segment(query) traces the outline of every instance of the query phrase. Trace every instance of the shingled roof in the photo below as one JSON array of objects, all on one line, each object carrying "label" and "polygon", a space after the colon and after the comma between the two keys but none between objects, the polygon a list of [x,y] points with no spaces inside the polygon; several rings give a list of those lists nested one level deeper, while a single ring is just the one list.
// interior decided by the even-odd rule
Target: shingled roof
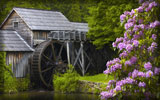
[{"label": "shingled roof", "polygon": [[64,30],[62,31],[69,30],[75,30],[84,32],[88,32],[89,28],[88,29],[88,24],[86,23],[71,22],[60,12],[55,11],[41,10],[25,8],[13,8],[9,15],[8,16],[1,25],[0,28],[1,28],[9,17],[14,11],[18,14],[31,30],[35,30],[52,31],[59,31]]},{"label": "shingled roof", "polygon": [[0,51],[34,51],[24,40],[16,31],[6,30],[0,30]]},{"label": "shingled roof", "polygon": [[2,22],[1,28],[3,24],[14,11],[21,17],[31,30],[49,30],[47,31],[56,30],[72,30],[71,24],[70,23],[66,17],[60,12],[55,11],[41,10],[32,9],[24,8],[13,8],[13,9],[10,13],[6,19],[3,23]]},{"label": "shingled roof", "polygon": [[88,24],[86,23],[81,23],[75,22],[71,22],[71,23],[75,30],[83,32],[88,32],[89,28],[88,29]]}]

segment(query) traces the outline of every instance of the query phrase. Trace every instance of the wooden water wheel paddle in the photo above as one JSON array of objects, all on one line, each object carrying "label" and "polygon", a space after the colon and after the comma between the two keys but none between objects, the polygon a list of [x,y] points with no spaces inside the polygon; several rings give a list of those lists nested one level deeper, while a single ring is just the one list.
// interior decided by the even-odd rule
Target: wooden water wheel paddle
[{"label": "wooden water wheel paddle", "polygon": [[64,44],[58,43],[59,42],[50,41],[46,41],[38,45],[38,47],[36,47],[34,54],[33,52],[32,63],[32,70],[34,78],[34,81],[35,85],[45,86],[47,88],[52,88],[53,70],[56,67],[60,67],[67,64],[67,57],[66,50]]}]

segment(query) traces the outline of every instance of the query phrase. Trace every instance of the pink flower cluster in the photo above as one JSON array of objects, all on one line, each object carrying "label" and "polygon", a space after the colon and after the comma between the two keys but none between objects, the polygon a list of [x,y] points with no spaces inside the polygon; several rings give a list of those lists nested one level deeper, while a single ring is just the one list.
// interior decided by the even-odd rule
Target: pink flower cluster
[{"label": "pink flower cluster", "polygon": [[107,70],[104,71],[104,74],[108,74],[114,72],[119,69],[122,69],[122,64],[120,64],[121,60],[118,58],[113,59],[115,60],[109,61],[107,62],[106,67],[107,65]]},{"label": "pink flower cluster", "polygon": [[135,69],[132,73],[132,77],[133,79],[138,77],[149,78],[153,76],[154,75],[152,71],[150,70],[149,70],[146,72],[142,72],[138,70]]},{"label": "pink flower cluster", "polygon": [[[107,91],[105,91],[100,94],[102,99],[106,99],[111,98],[117,94],[119,92],[124,91],[123,88],[124,86],[129,84],[138,86],[140,88],[144,88],[148,85],[146,81],[144,83],[143,79],[150,79],[155,75],[159,75],[160,73],[160,67],[156,67],[154,63],[153,62],[154,56],[150,57],[149,59],[144,58],[143,60],[143,56],[148,55],[154,53],[158,46],[157,42],[156,44],[157,37],[156,33],[152,32],[153,29],[155,29],[160,26],[160,22],[156,20],[152,22],[145,22],[146,20],[142,17],[145,17],[145,14],[153,12],[152,11],[152,9],[156,8],[158,5],[155,1],[153,2],[146,1],[138,8],[129,12],[130,11],[123,12],[125,13],[120,16],[120,20],[123,24],[125,22],[124,27],[126,31],[124,34],[124,37],[117,38],[115,42],[114,41],[112,45],[114,48],[118,48],[120,52],[119,57],[107,62],[106,66],[107,68],[104,72],[104,74],[114,74],[114,76],[116,72],[120,70],[121,74],[126,73],[127,76],[124,77],[119,80],[111,80],[108,82],[108,86],[106,88]],[[151,61],[150,58],[151,58],[153,59]],[[140,51],[139,52],[139,53],[136,52]],[[141,80],[138,79],[141,78]]]}]

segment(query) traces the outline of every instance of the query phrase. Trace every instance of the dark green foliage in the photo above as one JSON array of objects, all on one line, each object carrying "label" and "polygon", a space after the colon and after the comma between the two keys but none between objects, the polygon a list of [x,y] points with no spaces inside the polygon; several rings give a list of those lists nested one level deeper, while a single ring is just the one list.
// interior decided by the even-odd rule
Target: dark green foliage
[{"label": "dark green foliage", "polygon": [[4,52],[0,52],[0,91],[1,93],[5,92],[6,93],[17,92],[16,87],[16,79],[14,78],[11,70],[11,66],[6,66],[5,60],[6,56],[6,53]]},{"label": "dark green foliage", "polygon": [[30,82],[30,76],[28,75],[24,78],[20,78],[16,79],[16,87],[18,91],[19,92],[29,90],[30,86],[29,88]]},{"label": "dark green foliage", "polygon": [[73,70],[73,66],[69,65],[69,68],[65,74],[58,74],[54,75],[53,84],[55,92],[56,91],[58,91],[64,93],[69,93],[76,92],[78,87],[78,82],[79,76],[76,71]]},{"label": "dark green foliage", "polygon": [[0,93],[2,93],[4,89],[4,83],[3,85],[4,81],[4,74],[5,60],[5,52],[0,52]]},{"label": "dark green foliage", "polygon": [[59,11],[63,13],[70,21],[81,22],[87,22],[88,20],[89,24],[90,30],[88,34],[88,37],[93,40],[93,44],[94,44],[100,48],[101,47],[105,44],[107,44],[115,40],[115,37],[120,36],[121,36],[124,30],[123,29],[120,25],[119,17],[124,11],[129,10],[136,7],[138,4],[138,0],[102,0],[104,1],[98,0],[51,0],[5,0],[1,0],[0,3],[0,15],[1,15],[0,19],[0,23],[4,20],[7,15],[11,10],[14,7],[22,7],[29,8],[42,9]]},{"label": "dark green foliage", "polygon": [[41,9],[50,10],[59,11],[63,13],[70,21],[82,22],[86,22],[86,17],[88,14],[88,8],[91,6],[96,4],[97,2],[98,1],[90,0],[84,0],[86,1],[80,0],[1,0],[0,3],[0,23],[5,19],[7,15],[11,10],[14,7],[19,7],[30,8]]},{"label": "dark green foliage", "polygon": [[28,90],[29,88],[30,81],[29,76],[28,74],[27,77],[23,78],[18,78],[14,77],[12,71],[11,70],[11,66],[6,66],[4,72],[4,88],[3,92],[6,93],[14,93]]},{"label": "dark green foliage", "polygon": [[114,41],[116,37],[118,37],[122,36],[124,31],[123,26],[122,28],[120,24],[120,20],[119,16],[125,11],[130,10],[138,6],[138,0],[106,0],[99,2],[98,7],[96,6],[91,7],[89,12],[90,14],[89,18],[88,16],[88,21],[90,29],[89,34],[88,32],[88,37],[92,40],[94,45],[98,46],[98,48],[100,48],[104,46],[104,44],[110,44]]},{"label": "dark green foliage", "polygon": [[6,56],[6,53],[4,52],[0,52],[0,93],[13,93],[21,91],[28,90],[29,84],[30,82],[29,77],[17,79],[14,77],[13,78],[13,74],[11,68],[11,64],[10,66],[6,66],[5,60]]},{"label": "dark green foliage", "polygon": [[[36,3],[35,1],[29,0],[2,0],[2,4],[3,3],[1,7],[0,5],[0,14],[1,18],[0,19],[0,23],[3,21],[12,9],[14,7],[19,7],[30,8],[43,9],[50,10],[50,7],[48,7],[41,2],[37,2],[38,1],[36,0]],[[0,3],[1,5],[1,0]]]},{"label": "dark green foliage", "polygon": [[16,78],[15,77],[14,78],[11,70],[11,66],[5,66],[4,75],[4,91],[2,92],[7,93],[13,93],[18,92],[16,86],[17,86],[16,82]]}]

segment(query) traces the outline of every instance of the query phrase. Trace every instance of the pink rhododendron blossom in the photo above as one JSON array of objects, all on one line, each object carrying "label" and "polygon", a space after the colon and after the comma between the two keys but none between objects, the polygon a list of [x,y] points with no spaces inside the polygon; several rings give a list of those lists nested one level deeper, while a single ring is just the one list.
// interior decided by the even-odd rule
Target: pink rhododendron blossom
[{"label": "pink rhododendron blossom", "polygon": [[[107,62],[106,67],[107,65],[107,69],[103,72],[106,74],[114,75],[115,79],[108,82],[108,86],[106,88],[107,91],[101,93],[101,97],[106,100],[111,99],[115,96],[115,97],[119,96],[119,94],[129,93],[135,95],[136,93],[136,95],[140,94],[140,97],[145,96],[143,97],[147,97],[146,95],[148,92],[150,96],[153,95],[158,95],[149,91],[153,89],[151,88],[157,89],[159,88],[155,88],[160,85],[158,81],[160,73],[160,68],[156,66],[160,66],[158,62],[160,60],[159,57],[159,37],[158,39],[159,33],[160,21],[158,21],[159,19],[154,15],[156,15],[155,11],[157,11],[156,7],[159,7],[159,4],[152,0],[146,1],[148,0],[141,0],[140,3],[144,2],[141,6],[135,9],[132,9],[131,12],[126,11],[125,13],[120,16],[121,21],[123,21],[124,29],[125,27],[124,37],[117,38],[115,42],[114,41],[112,45],[119,50],[119,57]],[[153,18],[149,17],[152,16]]]},{"label": "pink rhododendron blossom", "polygon": [[149,62],[148,62],[144,64],[144,68],[147,70],[150,70],[152,68],[152,64]]}]

